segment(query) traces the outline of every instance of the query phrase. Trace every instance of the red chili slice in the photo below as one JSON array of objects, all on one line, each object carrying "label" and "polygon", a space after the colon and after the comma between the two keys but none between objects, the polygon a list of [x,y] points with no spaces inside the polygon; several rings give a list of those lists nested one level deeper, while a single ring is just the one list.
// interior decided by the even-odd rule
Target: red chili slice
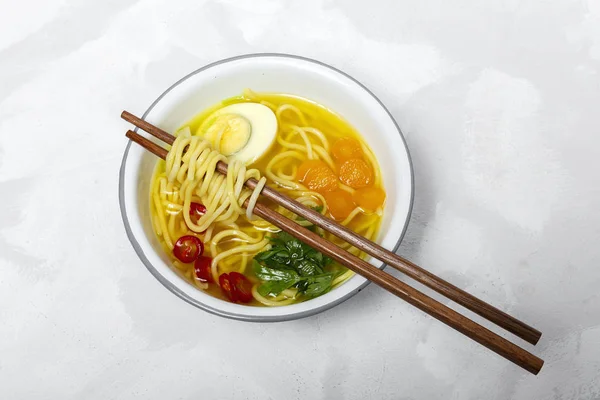
[{"label": "red chili slice", "polygon": [[199,256],[196,260],[194,264],[196,277],[199,281],[207,283],[214,283],[214,280],[212,274],[211,268],[212,258],[204,256]]},{"label": "red chili slice", "polygon": [[179,260],[185,263],[192,263],[202,254],[204,250],[204,246],[202,242],[196,236],[187,235],[179,238],[176,242],[174,246],[173,253]]},{"label": "red chili slice", "polygon": [[229,272],[229,279],[237,300],[238,302],[247,303],[251,301],[253,297],[252,292],[252,285],[250,281],[242,274],[238,272]]},{"label": "red chili slice", "polygon": [[190,210],[189,215],[193,222],[197,224],[200,217],[204,215],[207,211],[206,207],[202,204],[194,202],[193,201],[190,205]]},{"label": "red chili slice", "polygon": [[227,297],[230,301],[235,302],[236,302],[236,294],[231,283],[230,278],[228,273],[224,273],[219,276],[219,284],[222,291]]}]

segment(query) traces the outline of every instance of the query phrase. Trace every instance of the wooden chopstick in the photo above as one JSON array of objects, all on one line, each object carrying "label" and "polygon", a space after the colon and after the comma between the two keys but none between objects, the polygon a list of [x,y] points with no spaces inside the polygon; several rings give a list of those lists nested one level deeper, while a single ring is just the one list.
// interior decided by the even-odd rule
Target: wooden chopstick
[{"label": "wooden chopstick", "polygon": [[[498,335],[439,302],[422,293],[389,274],[330,242],[313,232],[303,227],[259,202],[258,201],[254,209],[255,214],[317,250],[337,261],[376,284],[465,335],[533,374],[537,374],[543,366],[544,361]],[[168,152],[156,144],[132,131],[127,131],[126,136],[152,153],[164,159]],[[242,206],[247,207],[249,199]]]},{"label": "wooden chopstick", "polygon": [[[410,277],[492,322],[498,326],[535,345],[541,337],[541,332],[523,322],[470,294],[457,287],[406,259],[357,234],[348,228],[337,223],[279,192],[269,187],[264,187],[261,194],[290,211],[342,239],[364,252],[404,273]],[[125,120],[142,129],[168,144],[173,144],[175,137],[161,129],[135,116],[127,111],[123,111],[121,117]],[[227,174],[227,164],[219,162],[216,169],[223,174]],[[258,182],[254,179],[249,179],[245,185],[253,190]]]}]

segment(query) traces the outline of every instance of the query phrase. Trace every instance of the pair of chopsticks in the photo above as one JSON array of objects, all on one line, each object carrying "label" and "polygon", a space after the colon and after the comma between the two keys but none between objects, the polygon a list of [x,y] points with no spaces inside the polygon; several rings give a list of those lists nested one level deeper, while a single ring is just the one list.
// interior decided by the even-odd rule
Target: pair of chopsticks
[{"label": "pair of chopsticks", "polygon": [[[507,359],[534,374],[539,372],[544,362],[539,358],[443,304],[422,293],[391,275],[339,247],[266,206],[258,201],[254,209],[254,214],[260,217],[385,289]],[[366,239],[347,228],[273,189],[265,185],[260,194],[290,211],[342,239],[364,252],[404,273],[412,278],[530,343],[535,345],[541,336],[541,332],[466,292],[394,253]],[[122,118],[169,145],[173,144],[175,137],[155,126],[123,110]],[[169,151],[133,131],[129,130],[125,135],[131,140],[162,159],[166,158]],[[220,161],[215,169],[222,174],[227,174],[227,164]],[[253,190],[258,182],[254,179],[248,179],[244,185]]]}]

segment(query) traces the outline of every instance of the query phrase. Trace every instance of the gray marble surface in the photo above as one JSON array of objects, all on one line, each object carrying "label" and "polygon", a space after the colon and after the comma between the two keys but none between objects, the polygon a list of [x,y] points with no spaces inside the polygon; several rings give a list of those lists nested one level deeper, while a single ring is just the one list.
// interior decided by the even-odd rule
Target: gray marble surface
[{"label": "gray marble surface", "polygon": [[[19,399],[600,399],[600,201],[598,149],[600,136],[600,1],[556,0],[295,1],[38,0],[1,1],[0,26],[0,399]],[[373,285],[347,302],[318,316],[286,323],[252,324],[227,320],[196,310],[167,291],[146,271],[127,241],[119,212],[116,183],[128,125],[118,118],[122,108],[141,113],[166,87],[192,69],[222,58],[252,52],[294,53],[330,63],[362,81],[385,102],[404,131],[415,163],[416,193],[413,217],[400,253],[538,327],[545,333],[534,351],[547,361],[543,371],[535,378]]]}]

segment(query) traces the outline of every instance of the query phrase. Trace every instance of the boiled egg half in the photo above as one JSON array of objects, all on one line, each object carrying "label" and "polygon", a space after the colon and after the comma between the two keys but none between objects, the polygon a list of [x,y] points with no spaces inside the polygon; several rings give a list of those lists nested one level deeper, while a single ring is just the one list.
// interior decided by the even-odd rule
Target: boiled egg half
[{"label": "boiled egg half", "polygon": [[232,160],[238,160],[247,165],[252,164],[267,152],[275,140],[278,126],[277,119],[273,111],[265,105],[257,103],[237,103],[222,108],[212,113],[198,129],[196,134],[209,141],[213,148]]}]

